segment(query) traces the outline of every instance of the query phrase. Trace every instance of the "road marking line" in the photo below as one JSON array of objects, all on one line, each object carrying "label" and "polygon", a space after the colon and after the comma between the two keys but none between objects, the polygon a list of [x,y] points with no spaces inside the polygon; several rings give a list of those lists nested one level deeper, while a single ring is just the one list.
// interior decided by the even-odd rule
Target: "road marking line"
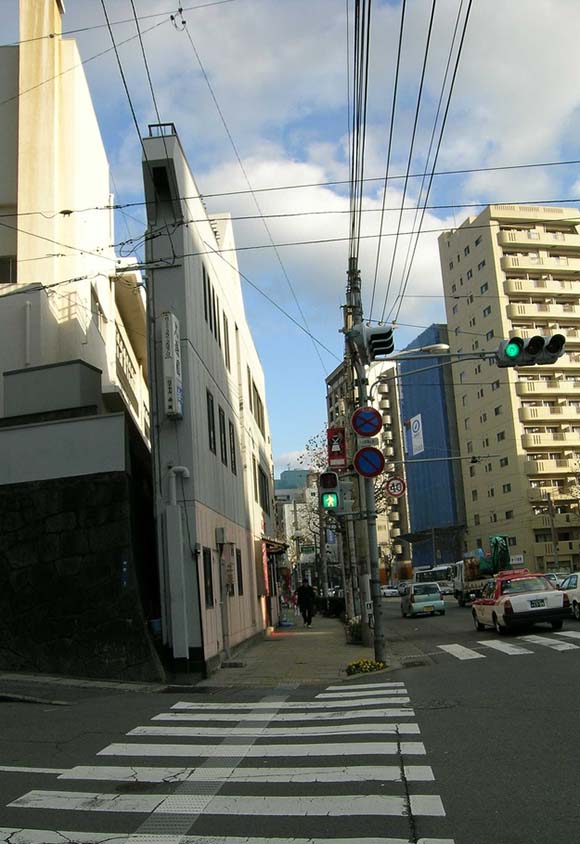
[{"label": "road marking line", "polygon": [[[65,772],[69,769],[42,768],[9,766],[0,766],[0,772],[13,773],[27,773],[50,774],[60,774]],[[2,840],[0,837],[0,843]]]},{"label": "road marking line", "polygon": [[213,736],[225,738],[232,736],[268,738],[337,735],[376,734],[419,734],[420,730],[417,723],[407,723],[381,722],[379,723],[370,723],[343,725],[296,727],[292,728],[258,727],[229,727],[215,728],[179,726],[138,726],[125,734],[129,736],[207,737]]},{"label": "road marking line", "polygon": [[569,642],[565,642],[538,635],[527,635],[518,637],[518,640],[527,641],[531,643],[543,646],[558,651],[563,651],[575,649],[578,649],[578,645],[573,644]]},{"label": "road marking line", "polygon": [[570,631],[560,631],[555,634],[555,635],[576,639],[580,639],[580,632]]},{"label": "road marking line", "polygon": [[[0,828],[0,843],[7,844],[12,841],[16,844],[63,844],[63,842],[76,842],[76,844],[411,844],[408,839],[376,837],[336,838],[294,838],[286,837],[264,838],[253,835],[249,837],[227,836],[166,835],[162,834],[155,834],[154,839],[151,835],[136,833],[103,833],[56,830]],[[420,838],[417,844],[454,844],[453,839]]]},{"label": "road marking line", "polygon": [[[415,714],[412,708],[389,708],[387,709],[371,709],[324,712],[296,713],[283,713],[276,716],[276,722],[323,721],[338,721],[355,720],[365,718],[386,718],[411,716]],[[263,721],[263,714],[259,713],[191,713],[178,712],[159,713],[150,720],[157,721],[231,721],[242,723],[250,721]],[[410,703],[410,698],[401,698],[397,703]]]},{"label": "road marking line", "polygon": [[[302,817],[313,816],[333,817],[350,816],[405,816],[407,812],[407,799],[401,796],[381,795],[296,796],[278,797],[267,795],[258,797],[191,794],[122,795],[111,793],[100,793],[33,790],[8,804],[12,808],[69,811],[174,814],[187,815],[192,813],[213,815]],[[417,816],[440,817],[446,815],[439,795],[410,795],[409,800],[412,813]]]},{"label": "road marking line", "polygon": [[333,685],[326,687],[325,691],[341,691],[346,689],[344,688],[353,689],[366,689],[399,688],[404,688],[404,682],[380,682],[378,683],[370,683],[352,684],[348,687],[346,684],[338,685]]},{"label": "road marking line", "polygon": [[[324,692],[316,695],[316,699],[326,699],[359,698],[363,698],[376,695],[378,691],[368,690],[357,691],[349,690],[348,691],[334,692]],[[402,695],[406,694],[406,689],[392,689],[388,691],[388,695]]]},{"label": "road marking line", "polygon": [[[371,766],[367,765],[349,765],[347,766],[322,766],[283,768],[269,767],[232,769],[228,767],[178,768],[154,767],[90,766],[77,766],[59,775],[58,780],[81,780],[129,782],[165,783],[191,781],[198,782],[275,783],[399,782],[402,778],[400,765]],[[403,766],[406,782],[434,782],[434,775],[430,766]]]},{"label": "road marking line", "polygon": [[[290,709],[298,709],[305,710],[343,708],[352,707],[355,703],[357,707],[364,706],[384,706],[391,698],[384,695],[382,697],[370,698],[364,698],[356,701],[348,700],[289,702],[282,702],[278,705],[264,702],[248,703],[213,703],[181,701],[172,705],[170,709],[185,710],[193,710],[203,712],[213,710],[223,711],[242,710],[276,710],[276,719],[278,712]],[[401,702],[399,697],[396,702]]]},{"label": "road marking line", "polygon": [[485,647],[488,647],[506,654],[509,655],[517,655],[532,654],[534,652],[522,647],[505,642],[495,641],[487,641],[483,640],[478,642],[480,644]]},{"label": "road marking line", "polygon": [[[228,758],[241,756],[250,758],[283,757],[309,757],[375,755],[396,755],[399,751],[399,744],[393,740],[385,742],[359,742],[319,744],[292,744],[242,745],[226,744],[214,745],[141,743],[137,744],[123,743],[112,743],[97,753],[96,755],[137,757],[148,756],[165,757]],[[427,755],[423,742],[400,742],[400,754],[415,755]]]},{"label": "road marking line", "polygon": [[438,645],[437,647],[460,660],[469,660],[482,658],[486,658],[485,655],[471,649],[458,644],[451,644],[447,645]]}]

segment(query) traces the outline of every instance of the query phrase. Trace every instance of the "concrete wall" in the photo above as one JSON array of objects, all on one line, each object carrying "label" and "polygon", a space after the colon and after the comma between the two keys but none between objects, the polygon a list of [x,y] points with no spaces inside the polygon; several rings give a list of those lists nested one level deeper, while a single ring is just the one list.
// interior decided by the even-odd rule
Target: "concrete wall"
[{"label": "concrete wall", "polygon": [[0,429],[0,486],[95,474],[105,472],[125,472],[127,468],[125,418],[123,414],[111,414],[101,416],[4,428]]}]

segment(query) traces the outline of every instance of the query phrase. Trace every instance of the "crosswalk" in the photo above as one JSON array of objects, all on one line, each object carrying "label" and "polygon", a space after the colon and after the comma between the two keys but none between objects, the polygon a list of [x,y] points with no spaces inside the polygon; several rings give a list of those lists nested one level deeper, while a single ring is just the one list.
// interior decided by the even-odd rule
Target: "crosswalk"
[{"label": "crosswalk", "polygon": [[[580,632],[574,631],[559,631],[548,635],[540,635],[530,634],[517,637],[516,641],[522,644],[515,644],[514,642],[497,639],[478,640],[475,647],[468,647],[457,643],[443,644],[436,645],[437,649],[461,661],[467,661],[486,658],[490,651],[508,656],[523,656],[537,653],[533,646],[540,648],[545,648],[555,652],[571,651],[580,649]],[[568,641],[566,639],[578,640],[578,644]]]},{"label": "crosswalk", "polygon": [[[445,811],[436,782],[408,694],[402,682],[355,682],[329,686],[309,700],[291,700],[290,690],[275,690],[257,702],[180,701],[127,732],[123,740],[112,742],[99,750],[93,763],[65,769],[37,769],[49,779],[46,787],[29,790],[6,805],[8,810],[31,820],[26,827],[0,827],[0,844],[181,844],[369,844],[454,844],[445,834]],[[54,819],[51,829],[37,828],[34,817]],[[78,830],[62,820],[71,817]]]}]

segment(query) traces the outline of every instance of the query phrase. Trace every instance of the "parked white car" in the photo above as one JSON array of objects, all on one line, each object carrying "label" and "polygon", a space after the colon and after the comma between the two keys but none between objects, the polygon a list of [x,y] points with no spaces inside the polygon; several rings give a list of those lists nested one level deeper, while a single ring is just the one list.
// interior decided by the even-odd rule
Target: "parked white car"
[{"label": "parked white car", "polygon": [[572,613],[577,620],[580,620],[580,572],[575,572],[564,578],[559,587],[559,591],[565,591],[569,598],[572,609]]},{"label": "parked white car", "polygon": [[382,585],[380,588],[382,598],[383,597],[398,597],[399,593],[397,588],[392,586]]}]

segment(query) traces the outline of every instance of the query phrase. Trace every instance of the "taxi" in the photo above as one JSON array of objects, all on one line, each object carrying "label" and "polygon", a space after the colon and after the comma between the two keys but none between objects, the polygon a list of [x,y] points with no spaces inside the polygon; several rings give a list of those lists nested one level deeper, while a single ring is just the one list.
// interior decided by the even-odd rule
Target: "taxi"
[{"label": "taxi", "polygon": [[540,574],[530,573],[527,569],[500,571],[500,572],[483,587],[482,597],[472,602],[472,617],[476,631],[482,631],[487,627],[493,627],[498,633],[504,635],[509,629],[544,622],[550,623],[554,631],[562,628],[564,618],[570,616],[570,600],[566,593],[556,589]]}]

